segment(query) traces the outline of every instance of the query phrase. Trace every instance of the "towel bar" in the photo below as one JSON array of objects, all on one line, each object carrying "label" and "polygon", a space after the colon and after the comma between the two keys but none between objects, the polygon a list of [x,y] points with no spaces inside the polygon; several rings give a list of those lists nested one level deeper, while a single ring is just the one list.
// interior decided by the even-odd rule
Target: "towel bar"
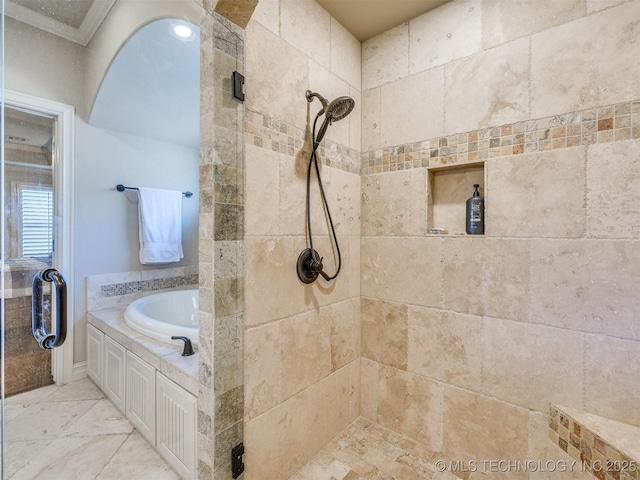
[{"label": "towel bar", "polygon": [[[127,187],[119,183],[116,187],[117,191],[122,192],[126,190],[138,190],[138,187]],[[193,196],[193,192],[187,191],[182,193],[186,198],[190,198]]]}]

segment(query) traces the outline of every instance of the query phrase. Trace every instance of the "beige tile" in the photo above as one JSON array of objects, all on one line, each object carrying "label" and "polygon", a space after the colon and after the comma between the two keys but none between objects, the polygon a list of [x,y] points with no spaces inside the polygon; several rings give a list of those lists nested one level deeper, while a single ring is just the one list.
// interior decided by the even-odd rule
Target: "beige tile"
[{"label": "beige tile", "polygon": [[358,358],[351,362],[348,367],[350,374],[350,392],[349,396],[350,410],[350,421],[355,421],[360,416],[361,394],[361,365],[360,358]]},{"label": "beige tile", "polygon": [[245,330],[244,337],[244,367],[245,417],[251,419],[273,407],[279,402],[280,396],[280,323],[274,323],[263,326]]},{"label": "beige tile", "polygon": [[409,56],[408,52],[409,38],[409,23],[404,23],[364,42],[362,46],[362,89],[367,90],[406,77],[409,72]]},{"label": "beige tile", "polygon": [[362,357],[360,361],[361,368],[360,405],[360,412],[362,416],[373,421],[377,421],[378,388],[379,370],[379,364],[375,362]]},{"label": "beige tile", "polygon": [[531,288],[532,292],[531,321],[586,332],[607,334],[622,338],[640,340],[640,334],[637,328],[637,283],[640,260],[637,241],[610,241],[532,240]]},{"label": "beige tile", "polygon": [[479,184],[480,196],[485,196],[484,168],[479,166],[464,168],[459,168],[430,172],[430,223],[429,228],[443,228],[450,234],[466,234],[466,201],[474,192],[473,184]]},{"label": "beige tile", "polygon": [[381,115],[380,96],[381,88],[367,90],[362,91],[362,109],[361,113],[362,123],[361,151],[366,152],[380,148]]},{"label": "beige tile", "polygon": [[361,203],[360,186],[361,180],[359,175],[335,168],[325,169],[330,187],[326,192],[328,203],[337,236],[341,238],[346,235],[351,236],[360,236]]},{"label": "beige tile", "polygon": [[314,453],[318,451],[343,430],[350,422],[350,405],[349,396],[351,387],[349,368],[342,368],[323,379],[308,389],[308,395],[309,405],[307,411],[307,426],[308,432],[313,432],[310,439],[310,450]]},{"label": "beige tile", "polygon": [[563,24],[585,15],[585,0],[565,0],[560,2],[552,0],[537,0],[525,2],[502,2],[498,0],[483,1],[482,10],[482,17],[483,45],[485,49],[544,30]]},{"label": "beige tile", "polygon": [[272,151],[246,144],[245,149],[246,172],[245,177],[246,192],[245,209],[245,235],[277,235],[279,231],[279,183],[280,161],[279,154]]},{"label": "beige tile", "polygon": [[583,386],[583,372],[581,367],[583,358],[583,333],[563,330],[555,328],[497,319],[484,319],[482,388],[484,393],[520,406],[543,412],[547,411],[550,403],[580,405]]},{"label": "beige tile", "polygon": [[[561,26],[537,34],[532,37],[531,62],[531,117],[537,118],[599,106],[629,101],[640,97],[640,86],[636,80],[640,69],[637,62],[634,47],[638,34],[637,20],[640,16],[640,3],[632,1],[579,19]],[[582,35],[588,31],[590,35]]]},{"label": "beige tile", "polygon": [[279,35],[280,31],[280,16],[279,14],[280,10],[279,6],[280,4],[280,0],[260,0],[257,5],[251,18],[251,21],[256,21],[266,28],[273,32],[274,34]]},{"label": "beige tile", "polygon": [[[331,17],[328,12],[313,0],[280,0],[280,25],[282,38],[301,51],[311,59],[329,68],[330,64],[330,33]],[[247,40],[246,44],[251,45]]]},{"label": "beige tile", "polygon": [[361,241],[361,256],[362,274],[361,287],[363,296],[385,300],[424,306],[439,307],[442,302],[442,284],[443,272],[442,251],[443,243],[441,238],[407,237],[363,237]]},{"label": "beige tile", "polygon": [[459,133],[485,127],[523,121],[529,118],[529,91],[528,87],[529,73],[529,39],[522,39],[445,65],[445,116],[444,131],[446,135]]},{"label": "beige tile", "polygon": [[592,145],[587,149],[587,232],[589,236],[603,238],[640,238],[640,140],[630,140],[617,142]]},{"label": "beige tile", "polygon": [[536,237],[581,237],[585,230],[585,162],[586,152],[584,147],[575,147],[561,150],[498,158],[485,163],[487,179],[486,189],[490,194],[486,202],[485,219],[485,233],[492,236]]},{"label": "beige tile", "polygon": [[362,48],[361,43],[336,20],[331,17],[331,71],[354,87],[360,89],[362,84],[361,75],[361,58]]},{"label": "beige tile", "polygon": [[441,136],[444,132],[443,118],[444,76],[444,67],[436,68],[385,84],[381,88],[380,146],[382,147],[422,141],[426,139]]},{"label": "beige tile", "polygon": [[313,311],[282,320],[280,324],[280,360],[281,382],[281,402],[325,377],[331,372],[330,326],[322,316]]},{"label": "beige tile", "polygon": [[254,480],[288,478],[308,461],[315,452],[311,452],[309,448],[310,439],[307,421],[309,402],[307,391],[293,397],[265,413],[246,422],[244,426],[244,442],[246,450],[253,454],[244,456],[246,480]]},{"label": "beige tile", "polygon": [[[245,77],[253,80],[245,84],[246,103],[244,107],[273,118],[283,119],[292,124],[302,126],[306,124],[307,103],[303,96],[305,91],[308,87],[308,60],[306,55],[256,22],[250,22],[246,30],[245,43],[253,48],[246,48]],[[281,75],[283,71],[296,72],[296,75]]]},{"label": "beige tile", "polygon": [[433,451],[439,451],[442,447],[442,392],[439,384],[431,380],[390,367],[381,366],[379,373],[379,385],[378,422],[383,426],[406,436],[413,440],[418,441]]},{"label": "beige tile", "polygon": [[640,374],[640,342],[596,335],[586,335],[585,384],[585,405],[588,412],[635,425],[640,427],[640,412],[637,407],[640,394],[640,385],[638,381]]},{"label": "beige tile", "polygon": [[535,465],[542,466],[536,471],[529,472],[529,480],[593,480],[594,477],[589,473],[581,471],[582,467],[581,462],[576,462],[565,452],[558,446],[549,441],[549,413],[544,413],[531,411],[529,414],[529,427],[528,431],[529,447],[529,454],[528,458],[536,462]]},{"label": "beige tile", "polygon": [[362,176],[362,235],[422,236],[426,234],[427,228],[426,221],[427,199],[427,170],[422,168],[405,171],[392,172],[381,175]]},{"label": "beige tile", "polygon": [[89,436],[93,435],[130,434],[133,430],[133,426],[121,414],[111,401],[107,399],[100,400],[85,413],[61,433],[61,436]]},{"label": "beige tile", "polygon": [[408,332],[408,310],[406,305],[386,302],[371,299],[363,298],[361,306],[362,338],[362,356],[383,364],[406,370],[407,366]]},{"label": "beige tile", "polygon": [[408,372],[421,375],[432,379],[477,391],[480,389],[482,365],[482,319],[479,317],[418,307],[409,307],[408,314]]},{"label": "beige tile", "polygon": [[[443,453],[450,458],[457,460],[526,460],[528,451],[527,433],[528,429],[528,413],[526,409],[513,406],[506,403],[464,390],[448,386],[444,386]],[[527,473],[510,471],[502,475],[498,472],[482,471],[479,473],[486,473],[496,478],[525,479]]]},{"label": "beige tile", "polygon": [[444,240],[444,266],[443,295],[445,308],[460,312],[526,321],[528,317],[530,284],[529,275],[529,240],[476,238],[458,238]]},{"label": "beige tile", "polygon": [[482,50],[482,14],[483,6],[481,0],[465,0],[456,2],[451,2],[415,18],[410,21],[410,74],[417,73],[454,60],[466,57]]},{"label": "beige tile", "polygon": [[360,300],[357,298],[348,300],[322,308],[320,313],[322,320],[327,322],[330,328],[331,370],[334,371],[352,362],[360,357],[361,348],[360,347],[361,336],[360,327]]},{"label": "beige tile", "polygon": [[[348,119],[349,125],[349,142],[348,146],[360,153],[362,140],[362,94],[359,88],[351,86],[349,95],[353,98],[355,105],[353,110],[349,115]],[[357,163],[358,167],[361,165],[358,157]]]},{"label": "beige tile", "polygon": [[628,0],[586,0],[587,12],[589,14],[595,12],[614,6],[615,6],[620,4]]}]

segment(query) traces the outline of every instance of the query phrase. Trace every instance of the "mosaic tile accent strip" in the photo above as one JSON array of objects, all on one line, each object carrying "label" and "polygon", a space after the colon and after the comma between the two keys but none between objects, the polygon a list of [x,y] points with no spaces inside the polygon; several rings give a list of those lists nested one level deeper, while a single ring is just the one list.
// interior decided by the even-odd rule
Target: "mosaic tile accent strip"
[{"label": "mosaic tile accent strip", "polygon": [[[245,141],[249,144],[291,156],[302,150],[303,155],[308,156],[311,150],[311,141],[305,130],[287,124],[274,118],[246,109],[244,125]],[[336,143],[328,139],[324,139],[317,151],[321,160],[325,165],[356,174],[360,174],[360,151]]]},{"label": "mosaic tile accent strip", "polygon": [[148,280],[136,281],[106,285],[100,287],[101,296],[105,298],[160,290],[176,288],[191,285],[198,285],[198,273],[189,275]]},{"label": "mosaic tile accent strip", "polygon": [[361,173],[365,175],[425,167],[435,168],[480,162],[493,158],[593,144],[640,138],[640,100],[628,102],[494,127],[403,145],[369,151],[361,153]]},{"label": "mosaic tile accent strip", "polygon": [[549,436],[550,440],[575,460],[581,463],[584,469],[600,480],[640,480],[640,464],[623,453],[608,442],[565,413],[561,411],[555,406],[550,405]]}]

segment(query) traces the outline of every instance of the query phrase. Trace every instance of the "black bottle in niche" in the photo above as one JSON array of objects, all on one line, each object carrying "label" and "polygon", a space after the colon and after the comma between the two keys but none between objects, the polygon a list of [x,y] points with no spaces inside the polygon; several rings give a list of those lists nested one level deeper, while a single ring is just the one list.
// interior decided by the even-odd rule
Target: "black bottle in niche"
[{"label": "black bottle in niche", "polygon": [[484,234],[484,199],[480,195],[478,189],[480,184],[474,184],[474,189],[473,196],[466,201],[466,234]]}]

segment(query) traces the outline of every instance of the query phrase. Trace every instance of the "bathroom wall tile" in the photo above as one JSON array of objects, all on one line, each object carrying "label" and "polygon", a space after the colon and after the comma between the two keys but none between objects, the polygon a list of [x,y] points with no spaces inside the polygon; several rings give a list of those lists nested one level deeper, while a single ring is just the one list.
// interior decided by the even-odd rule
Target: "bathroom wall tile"
[{"label": "bathroom wall tile", "polygon": [[409,72],[409,23],[404,23],[366,41],[362,45],[362,89],[367,90],[406,77]]},{"label": "bathroom wall tile", "polygon": [[442,303],[442,281],[443,277],[442,238],[407,237],[363,237],[361,241],[361,288],[363,296],[384,300],[424,306],[440,307]]},{"label": "bathroom wall tile", "polygon": [[587,12],[589,14],[623,3],[628,0],[586,0]]},{"label": "bathroom wall tile", "polygon": [[585,406],[587,411],[599,415],[635,425],[640,426],[640,412],[638,408],[638,399],[640,395],[640,385],[638,381],[640,374],[640,342],[596,335],[586,335],[585,386]]},{"label": "bathroom wall tile", "polygon": [[408,371],[439,381],[474,390],[479,392],[483,365],[481,340],[483,335],[483,325],[480,317],[418,307],[408,307]]},{"label": "bathroom wall tile", "polygon": [[[575,462],[573,458],[556,445],[549,441],[549,414],[540,412],[529,411],[529,427],[528,431],[529,451],[528,458],[541,463],[542,468],[537,471],[531,471],[529,474],[529,480],[593,480],[594,477],[589,473],[581,471],[582,467],[581,462]],[[566,465],[566,469],[562,468]]]},{"label": "bathroom wall tile", "polygon": [[378,300],[363,298],[361,304],[362,356],[380,363],[398,368],[403,370],[407,370],[408,332],[408,314],[407,305],[385,302]]},{"label": "bathroom wall tile", "polygon": [[360,306],[360,300],[356,298],[351,299],[322,308],[320,312],[321,321],[326,321],[330,328],[330,340],[331,370],[335,371],[349,364],[360,357],[361,347]]},{"label": "bathroom wall tile", "polygon": [[361,400],[360,405],[360,412],[362,416],[377,423],[378,392],[379,374],[379,363],[361,357],[360,361],[361,375],[360,396]]},{"label": "bathroom wall tile", "polygon": [[[529,119],[529,39],[525,38],[448,64],[444,67],[445,71],[445,93],[444,134],[449,135],[481,128],[522,121]],[[477,85],[483,85],[479,90]]]},{"label": "bathroom wall tile", "polygon": [[308,432],[313,432],[309,439],[309,448],[313,455],[320,450],[350,423],[350,403],[349,399],[350,387],[349,367],[334,372],[317,383],[309,387],[308,392],[307,426]]},{"label": "bathroom wall tile", "polygon": [[482,17],[483,45],[485,49],[559,25],[569,22],[586,14],[585,0],[566,0],[558,2],[551,0],[538,0],[531,2],[501,2],[497,0],[485,0],[482,5]]},{"label": "bathroom wall tile", "polygon": [[350,380],[350,397],[349,401],[350,407],[350,421],[354,421],[361,415],[360,411],[361,399],[361,362],[359,357],[349,364]]},{"label": "bathroom wall tile", "polygon": [[[350,92],[350,85],[326,67],[310,59],[309,64],[309,89],[320,94],[330,102],[341,96],[348,96]],[[333,141],[340,145],[349,145],[349,122],[344,119],[340,121],[332,123],[332,125],[326,132],[325,138]],[[316,113],[322,109],[321,103],[316,99],[309,104],[309,124],[312,128]],[[322,116],[316,128],[318,131],[322,123],[326,117]],[[303,91],[300,95],[304,95]]]},{"label": "bathroom wall tile", "polygon": [[504,320],[487,318],[484,322],[483,351],[483,367],[482,384],[484,393],[520,406],[543,412],[547,411],[551,403],[580,405],[583,386],[583,373],[581,368],[583,356],[583,334],[545,326],[526,324]]},{"label": "bathroom wall tile", "polygon": [[267,325],[245,330],[245,337],[244,360],[245,368],[244,374],[245,396],[245,418],[248,420],[261,414],[278,404],[280,399],[280,323],[273,323]]},{"label": "bathroom wall tile", "polygon": [[253,453],[245,456],[245,476],[249,479],[265,479],[288,478],[311,458],[309,447],[310,438],[307,420],[309,403],[308,393],[306,391],[278,405],[264,414],[246,422],[244,428],[244,442],[246,450]]},{"label": "bathroom wall tile", "polygon": [[280,154],[248,144],[246,148],[246,154],[245,159],[247,167],[246,174],[246,216],[245,220],[246,235],[277,235],[279,228],[279,190]]},{"label": "bathroom wall tile", "polygon": [[[301,126],[305,125],[306,119],[307,103],[302,95],[308,87],[308,60],[306,55],[259,24],[251,21],[246,30],[246,43],[253,46],[247,52],[247,57],[245,61],[245,77],[252,80],[245,85],[246,102],[245,108],[270,116],[281,119],[287,119],[290,123]],[[282,72],[296,72],[296,75],[283,75]]]},{"label": "bathroom wall tile", "polygon": [[[531,112],[533,119],[551,115],[633,100],[640,97],[640,86],[636,80],[640,71],[633,48],[638,35],[640,12],[640,2],[629,2],[585,17],[558,27],[536,34],[532,38],[531,79]],[[586,31],[590,32],[589,36],[582,35]]]},{"label": "bathroom wall tile", "polygon": [[[336,234],[340,237],[347,235],[350,236],[360,236],[361,202],[360,190],[361,176],[335,168],[326,168],[326,176],[329,187],[326,191],[329,207],[334,225]],[[323,182],[325,178],[323,175]]]},{"label": "bathroom wall tile", "polygon": [[444,248],[444,279],[443,283],[445,308],[461,312],[526,321],[528,317],[530,282],[529,277],[529,240],[467,238],[445,239]]},{"label": "bathroom wall tile", "polygon": [[282,401],[288,398],[325,377],[331,372],[330,326],[323,317],[313,312],[308,312],[280,321],[280,361],[281,381],[280,389]]},{"label": "bathroom wall tile", "polygon": [[410,34],[410,74],[417,73],[454,60],[466,57],[482,50],[482,18],[483,4],[481,0],[465,0],[448,3],[413,19],[409,22]]},{"label": "bathroom wall tile", "polygon": [[600,144],[589,146],[587,153],[587,232],[589,237],[610,238],[640,238],[640,140],[628,140],[617,142]]},{"label": "bathroom wall tile", "polygon": [[438,137],[444,133],[443,117],[444,77],[444,67],[439,67],[389,83],[381,87],[380,147],[391,146],[407,143],[422,141],[428,138]]},{"label": "bathroom wall tile", "polygon": [[[443,447],[442,452],[450,458],[457,460],[484,459],[523,461],[527,459],[528,445],[526,432],[528,428],[528,410],[510,405],[501,401],[454,387],[445,385],[443,399],[444,409],[443,432]],[[504,474],[495,473],[495,478],[518,479],[526,479],[526,472],[509,471]]]},{"label": "bathroom wall tile", "polygon": [[423,377],[382,365],[379,372],[379,386],[378,421],[380,425],[407,436],[412,439],[421,443],[433,451],[440,451],[442,447],[442,392],[439,384]]},{"label": "bathroom wall tile", "polygon": [[585,332],[607,334],[622,338],[640,340],[640,334],[637,330],[637,273],[640,269],[639,243],[635,241],[563,240],[532,240],[531,263],[531,286],[532,292],[531,321]]},{"label": "bathroom wall tile", "polygon": [[257,22],[278,36],[280,31],[280,0],[260,0],[251,18],[251,22]]},{"label": "bathroom wall tile", "polygon": [[414,169],[409,171],[390,172],[383,175],[371,175],[362,177],[362,235],[420,236],[427,233],[427,169]]},{"label": "bathroom wall tile", "polygon": [[527,154],[490,160],[485,164],[487,181],[486,190],[491,193],[486,205],[486,234],[493,236],[537,237],[581,237],[585,231],[585,188],[586,180],[585,163],[586,151],[585,147],[575,147],[562,150]]},{"label": "bathroom wall tile", "polygon": [[381,88],[367,90],[362,91],[362,113],[361,111],[362,125],[361,152],[366,152],[380,148],[381,114],[380,96]]},{"label": "bathroom wall tile", "polygon": [[360,89],[362,84],[361,67],[361,56],[362,48],[361,43],[336,20],[331,17],[331,72],[344,80],[354,87]]},{"label": "bathroom wall tile", "polygon": [[358,167],[360,167],[360,163],[359,158],[362,140],[362,113],[363,109],[362,100],[362,94],[359,88],[351,86],[349,96],[351,96],[355,102],[354,110],[349,115],[348,119],[349,125],[349,147],[357,151],[358,157]]},{"label": "bathroom wall tile", "polygon": [[[328,68],[330,67],[331,40],[330,33],[331,17],[328,12],[313,0],[280,0],[280,25],[282,38],[301,51],[310,58]],[[285,71],[293,71],[289,69]]]}]

